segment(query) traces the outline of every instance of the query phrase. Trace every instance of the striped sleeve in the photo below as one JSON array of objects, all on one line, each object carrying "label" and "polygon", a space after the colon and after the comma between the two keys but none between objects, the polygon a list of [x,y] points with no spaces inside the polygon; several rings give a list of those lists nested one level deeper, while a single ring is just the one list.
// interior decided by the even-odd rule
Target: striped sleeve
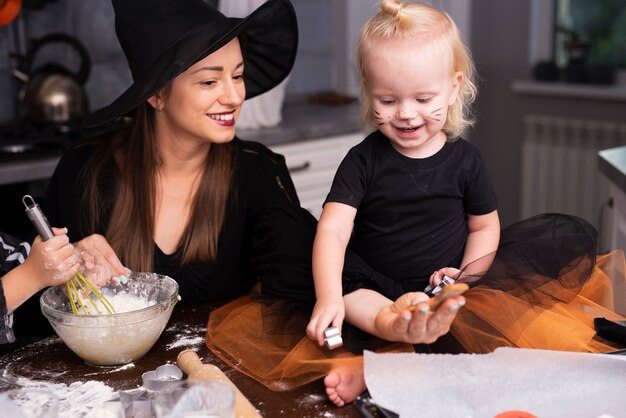
[{"label": "striped sleeve", "polygon": [[26,242],[22,242],[11,236],[6,234],[0,233],[0,274],[3,275],[24,262],[30,251],[30,244]]},{"label": "striped sleeve", "polygon": [[[30,251],[30,244],[26,242],[21,242],[15,238],[0,232],[0,276],[3,276],[11,270],[24,262]],[[13,314],[8,314],[4,292],[1,280],[0,283],[0,344],[16,341],[12,329],[13,325]]]}]

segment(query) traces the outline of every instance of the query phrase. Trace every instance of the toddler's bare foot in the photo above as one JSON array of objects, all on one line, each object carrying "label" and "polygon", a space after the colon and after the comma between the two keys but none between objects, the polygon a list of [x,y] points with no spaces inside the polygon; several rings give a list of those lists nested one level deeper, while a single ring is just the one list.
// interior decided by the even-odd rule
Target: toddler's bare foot
[{"label": "toddler's bare foot", "polygon": [[326,392],[330,401],[340,407],[355,400],[357,396],[361,394],[366,388],[364,374],[356,373],[348,369],[338,368],[333,370],[325,377],[324,381],[326,388]]}]

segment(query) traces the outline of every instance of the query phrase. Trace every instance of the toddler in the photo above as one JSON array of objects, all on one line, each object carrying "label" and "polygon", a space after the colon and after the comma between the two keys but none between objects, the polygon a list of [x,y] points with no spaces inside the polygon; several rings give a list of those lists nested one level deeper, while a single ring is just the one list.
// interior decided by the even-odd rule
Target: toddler
[{"label": "toddler", "polygon": [[[324,339],[324,331],[329,325],[341,327],[345,315],[341,276],[346,249],[348,245],[376,270],[398,283],[405,292],[422,291],[428,284],[437,285],[445,275],[454,277],[461,267],[495,251],[498,246],[500,228],[493,186],[484,160],[477,147],[459,137],[472,122],[467,109],[476,96],[473,62],[456,25],[446,13],[426,3],[403,3],[396,0],[382,0],[380,10],[361,30],[357,54],[362,84],[362,118],[365,125],[375,130],[359,144],[351,149],[339,167],[319,221],[313,249],[313,270],[317,300],[306,333],[321,345]],[[340,405],[354,396],[343,391],[337,377],[327,376],[327,386],[331,400]]]}]

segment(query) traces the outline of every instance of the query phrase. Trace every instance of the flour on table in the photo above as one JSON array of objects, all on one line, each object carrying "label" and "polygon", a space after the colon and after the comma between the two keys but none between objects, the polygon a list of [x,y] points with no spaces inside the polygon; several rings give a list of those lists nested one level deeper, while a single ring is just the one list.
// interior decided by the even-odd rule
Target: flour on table
[{"label": "flour on table", "polygon": [[298,400],[299,405],[306,404],[316,404],[322,401],[324,401],[325,398],[323,396],[315,394],[309,394]]},{"label": "flour on table", "polygon": [[110,374],[134,368],[135,364],[131,362],[131,363],[126,364],[121,366],[109,369],[108,370],[103,368],[103,369],[95,371],[96,372],[84,374],[84,376],[100,376],[104,374]]},{"label": "flour on table", "polygon": [[[55,395],[59,400],[58,410],[59,412],[59,418],[84,418],[107,417],[106,411],[102,410],[102,404],[106,401],[114,399],[118,396],[112,388],[99,381],[74,382],[69,385],[62,383],[53,383],[28,379],[21,377],[15,382],[22,388],[35,389],[47,391]],[[27,411],[33,407],[26,404],[21,406],[22,410]]]},{"label": "flour on table", "polygon": [[206,327],[192,326],[173,326],[167,330],[175,333],[174,340],[173,342],[166,345],[166,349],[169,350],[185,347],[196,347],[205,343]]}]

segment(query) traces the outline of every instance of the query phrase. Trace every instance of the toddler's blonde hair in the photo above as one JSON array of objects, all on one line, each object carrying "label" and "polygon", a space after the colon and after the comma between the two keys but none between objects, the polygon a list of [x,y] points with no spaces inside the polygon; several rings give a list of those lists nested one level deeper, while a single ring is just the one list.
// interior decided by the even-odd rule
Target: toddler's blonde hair
[{"label": "toddler's blonde hair", "polygon": [[[470,112],[470,105],[476,99],[477,91],[474,80],[475,68],[469,51],[463,41],[460,31],[448,14],[426,3],[406,3],[396,0],[381,0],[380,11],[367,22],[361,30],[357,50],[357,62],[360,69],[362,101],[361,120],[364,127],[368,129],[377,129],[377,124],[372,113],[371,99],[367,86],[366,64],[379,40],[419,37],[415,44],[415,49],[432,48],[443,48],[450,52],[450,58],[454,72],[460,72],[463,76],[455,102],[448,109],[448,116],[443,130],[449,138],[459,137],[467,126],[471,126],[474,122]],[[407,50],[407,54],[413,53]]]}]

